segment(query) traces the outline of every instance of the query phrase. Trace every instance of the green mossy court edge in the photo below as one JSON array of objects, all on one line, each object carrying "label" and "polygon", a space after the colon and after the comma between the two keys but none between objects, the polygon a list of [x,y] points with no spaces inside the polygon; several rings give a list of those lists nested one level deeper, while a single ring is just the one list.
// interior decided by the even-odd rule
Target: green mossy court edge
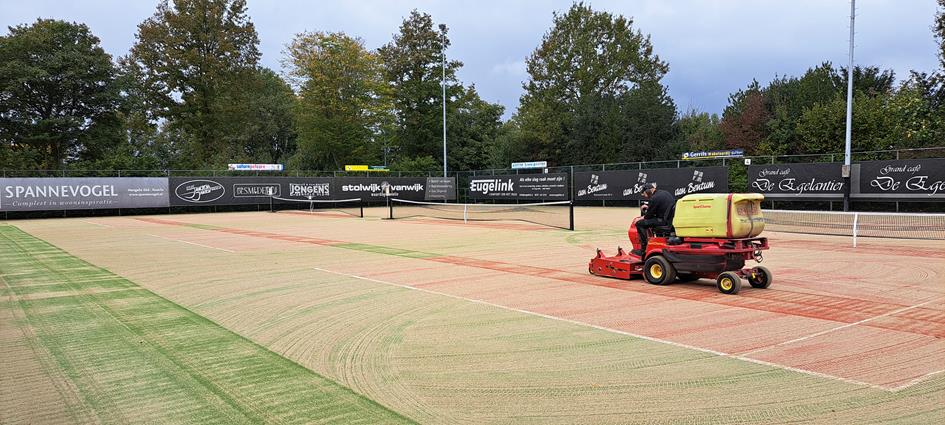
[{"label": "green mossy court edge", "polygon": [[[17,309],[19,319],[8,325],[31,328],[36,341],[52,359],[47,363],[57,370],[46,371],[69,379],[80,403],[78,416],[105,422],[199,423],[412,423],[409,419],[353,391],[224,328],[211,321],[110,272],[72,256],[50,244],[9,225],[0,225],[0,309]],[[30,382],[16,382],[14,386],[30,387]]]}]

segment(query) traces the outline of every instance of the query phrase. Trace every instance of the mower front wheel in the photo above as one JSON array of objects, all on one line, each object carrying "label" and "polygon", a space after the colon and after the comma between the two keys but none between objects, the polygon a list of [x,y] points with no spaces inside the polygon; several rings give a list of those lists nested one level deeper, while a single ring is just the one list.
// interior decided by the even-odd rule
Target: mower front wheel
[{"label": "mower front wheel", "polygon": [[672,264],[664,257],[660,255],[656,255],[647,259],[644,265],[644,276],[649,283],[657,285],[662,285],[670,283],[674,281],[676,277],[676,271]]},{"label": "mower front wheel", "polygon": [[748,277],[748,280],[751,286],[755,288],[764,289],[768,288],[771,284],[772,280],[772,275],[769,269],[763,266],[754,267]]},{"label": "mower front wheel", "polygon": [[725,294],[737,294],[740,290],[742,282],[740,277],[735,272],[722,272],[717,278],[717,287],[719,291]]}]

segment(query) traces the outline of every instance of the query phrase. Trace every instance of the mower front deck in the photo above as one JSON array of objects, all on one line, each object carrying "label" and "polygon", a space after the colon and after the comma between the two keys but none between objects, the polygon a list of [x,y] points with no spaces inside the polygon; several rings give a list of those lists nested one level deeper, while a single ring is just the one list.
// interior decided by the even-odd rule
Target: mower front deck
[{"label": "mower front deck", "polygon": [[589,272],[594,275],[628,280],[637,277],[642,276],[644,263],[641,258],[635,255],[626,252],[619,246],[617,255],[608,258],[601,249],[597,249],[596,257],[592,258],[589,264]]}]

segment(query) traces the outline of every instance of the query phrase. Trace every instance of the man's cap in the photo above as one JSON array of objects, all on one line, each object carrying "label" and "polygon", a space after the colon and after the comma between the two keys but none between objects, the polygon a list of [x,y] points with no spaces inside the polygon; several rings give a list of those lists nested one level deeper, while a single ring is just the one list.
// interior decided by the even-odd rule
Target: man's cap
[{"label": "man's cap", "polygon": [[656,183],[655,183],[649,182],[651,183],[645,183],[643,187],[645,191],[646,190],[651,189],[656,189],[657,187]]}]

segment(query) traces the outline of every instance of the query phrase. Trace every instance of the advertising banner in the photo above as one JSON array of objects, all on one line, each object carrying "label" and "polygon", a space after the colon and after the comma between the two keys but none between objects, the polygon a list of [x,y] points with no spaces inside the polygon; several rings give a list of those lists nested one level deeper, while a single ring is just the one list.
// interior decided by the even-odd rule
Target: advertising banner
[{"label": "advertising banner", "polygon": [[766,198],[825,199],[841,199],[843,195],[845,182],[841,175],[841,163],[801,163],[795,164],[752,165],[748,167],[748,173],[749,191],[764,194]]},{"label": "advertising banner", "polygon": [[574,176],[575,200],[642,200],[641,192],[646,183],[656,183],[658,188],[669,192],[678,198],[693,193],[728,193],[728,173],[725,167],[678,168],[576,172]]},{"label": "advertising banner", "polygon": [[333,198],[332,178],[324,177],[173,177],[169,178],[170,206],[222,205],[245,205],[269,203],[271,197],[292,199],[327,200]]},{"label": "advertising banner", "polygon": [[334,179],[336,184],[337,192],[335,199],[341,199],[360,198],[364,201],[383,201],[387,197],[417,201],[424,201],[428,177],[339,177]]},{"label": "advertising banner", "polygon": [[520,200],[537,202],[570,200],[568,190],[568,173],[548,173],[546,174],[529,174],[485,176],[472,177],[469,184],[469,198],[474,199],[497,199]]},{"label": "advertising banner", "polygon": [[709,159],[730,158],[742,157],[745,154],[743,149],[731,149],[727,150],[719,150],[705,151],[685,152],[682,154],[681,159],[686,160]]},{"label": "advertising banner", "polygon": [[511,169],[522,169],[543,168],[547,168],[547,161],[531,161],[529,162],[515,162],[511,163]]},{"label": "advertising banner", "polygon": [[229,163],[228,166],[228,170],[235,171],[283,171],[284,169],[283,164],[253,164],[233,163]]},{"label": "advertising banner", "polygon": [[456,200],[456,179],[453,177],[428,177],[426,180],[426,189],[424,199],[428,201],[447,200]]},{"label": "advertising banner", "polygon": [[116,177],[114,178],[0,178],[0,211],[25,211],[134,208],[155,208],[168,206],[168,178],[156,178]]},{"label": "advertising banner", "polygon": [[863,198],[915,200],[936,200],[945,199],[945,159],[916,159],[909,160],[869,161],[858,163],[859,173],[854,173],[854,177],[858,179],[858,184],[854,183],[854,187],[860,190],[852,196]]}]

